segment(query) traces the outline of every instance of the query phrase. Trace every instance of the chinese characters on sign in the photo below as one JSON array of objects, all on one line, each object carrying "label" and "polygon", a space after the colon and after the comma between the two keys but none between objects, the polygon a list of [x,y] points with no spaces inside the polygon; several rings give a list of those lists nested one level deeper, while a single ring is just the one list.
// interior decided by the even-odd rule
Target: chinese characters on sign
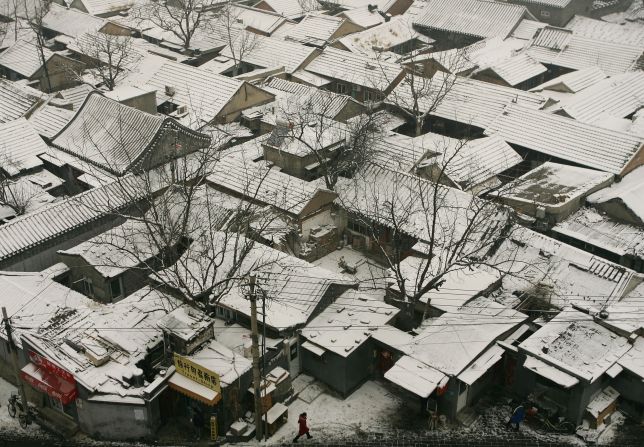
[{"label": "chinese characters on sign", "polygon": [[220,385],[220,379],[218,374],[205,368],[182,356],[174,352],[174,364],[177,372],[182,375],[202,385],[219,393],[221,392]]}]

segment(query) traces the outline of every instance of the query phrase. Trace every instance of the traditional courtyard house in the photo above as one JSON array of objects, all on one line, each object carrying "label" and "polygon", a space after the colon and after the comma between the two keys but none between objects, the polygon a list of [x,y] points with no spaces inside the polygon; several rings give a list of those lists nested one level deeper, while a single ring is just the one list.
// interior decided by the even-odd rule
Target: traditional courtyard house
[{"label": "traditional courtyard house", "polygon": [[431,154],[419,161],[415,168],[415,172],[419,175],[455,188],[475,194],[479,194],[489,189],[498,187],[508,179],[510,171],[516,170],[518,166],[523,160],[519,154],[500,138],[494,137],[487,137],[470,140],[459,140],[432,133],[428,133],[415,139],[422,139],[421,146],[431,151],[436,155]]},{"label": "traditional courtyard house", "polygon": [[587,16],[580,15],[576,15],[566,24],[566,28],[573,30],[575,35],[586,37],[602,41],[621,43],[631,45],[644,45],[644,29],[636,23],[631,23],[627,21],[624,23],[612,23],[607,21],[594,19]]},{"label": "traditional courtyard house", "polygon": [[141,191],[140,179],[128,174],[117,183],[107,184],[61,201],[52,203],[29,214],[21,216],[0,227],[0,266],[1,270],[26,271],[38,271],[55,264],[58,260],[56,252],[61,249],[66,249],[105,231],[123,221],[115,218],[114,213],[122,212],[132,204],[132,199]]},{"label": "traditional courtyard house", "polygon": [[323,88],[339,93],[351,95],[355,99],[362,102],[374,102],[382,100],[404,77],[404,70],[400,65],[384,61],[378,61],[368,57],[328,46],[321,54],[305,67],[307,71],[326,78],[331,82]]},{"label": "traditional courtyard house", "polygon": [[299,42],[306,45],[319,48],[324,47],[327,43],[344,36],[363,30],[363,28],[346,19],[317,13],[309,13],[297,24],[290,26],[282,26],[272,35],[282,38]]},{"label": "traditional courtyard house", "polygon": [[531,394],[538,404],[551,406],[554,413],[565,418],[577,426],[585,416],[590,418],[592,426],[602,425],[603,419],[615,410],[615,404],[620,394],[609,384],[619,371],[615,366],[623,355],[633,348],[627,337],[614,332],[602,324],[601,317],[595,322],[592,316],[567,307],[518,346],[519,353],[526,355],[521,367],[517,369],[516,391],[523,395]]},{"label": "traditional courtyard house", "polygon": [[49,9],[42,19],[42,25],[49,38],[58,35],[63,35],[73,37],[86,33],[94,33],[106,26],[109,22],[101,18],[91,15],[74,8],[68,8],[55,3],[50,4]]},{"label": "traditional courtyard house", "polygon": [[75,116],[52,140],[52,146],[98,169],[113,175],[121,176],[128,172],[136,172],[150,169],[209,145],[211,139],[206,135],[189,129],[171,118],[146,113],[107,98],[98,92],[89,94]]},{"label": "traditional courtyard house", "polygon": [[[56,99],[40,107],[29,117],[28,121],[34,129],[48,144],[54,136],[58,134],[67,123],[74,117],[75,113],[68,108],[69,103]],[[59,104],[63,106],[59,108]]]},{"label": "traditional courtyard house", "polygon": [[[546,99],[538,94],[527,92],[512,88],[461,77],[456,77],[437,71],[430,80],[421,82],[419,87],[411,77],[404,78],[389,95],[386,100],[388,107],[394,110],[404,108],[409,112],[413,111],[414,97],[412,93],[412,84],[418,100],[419,108],[422,113],[432,109],[430,115],[431,119],[427,120],[423,132],[430,131],[457,138],[477,138],[502,113],[509,104],[519,104],[530,111],[542,108],[546,103]],[[441,91],[441,87],[447,91],[440,99],[437,92]],[[422,93],[429,89],[432,93]]]},{"label": "traditional courtyard house", "polygon": [[42,58],[38,47],[29,40],[20,40],[0,54],[0,70],[5,77],[12,81],[25,79],[30,86],[45,92],[52,92],[67,88],[78,84],[73,74],[80,71],[84,68],[83,64],[61,53],[56,53],[45,47],[42,48],[43,56]]},{"label": "traditional courtyard house", "polygon": [[523,217],[549,227],[569,217],[582,207],[587,196],[610,185],[613,181],[613,174],[584,168],[547,162],[509,183],[493,193],[500,201],[512,207]]},{"label": "traditional courtyard house", "polygon": [[[135,0],[73,0],[69,3],[69,7],[76,9],[96,17],[110,17],[115,16],[122,12],[127,10],[136,4]],[[65,0],[54,0],[54,2],[67,7]]]},{"label": "traditional courtyard house", "polygon": [[345,292],[301,330],[301,360],[303,372],[312,375],[345,397],[375,373],[374,343],[371,337],[375,332],[388,330],[388,326],[395,318],[400,309],[373,299],[353,290]]},{"label": "traditional courtyard house", "polygon": [[86,84],[81,84],[81,85],[67,89],[62,90],[56,93],[62,100],[70,104],[71,104],[71,110],[76,111],[81,107],[84,102],[87,95],[95,89],[93,87]]},{"label": "traditional courtyard house", "polygon": [[4,177],[16,177],[43,169],[43,162],[38,156],[47,152],[48,148],[29,122],[24,118],[20,118],[0,125],[0,169]]},{"label": "traditional courtyard house", "polygon": [[[334,192],[268,167],[265,163],[246,163],[234,157],[226,157],[219,161],[207,178],[208,183],[218,190],[252,203],[262,206],[269,206],[279,213],[281,220],[285,220],[288,226],[293,226],[299,234],[297,244],[308,242],[313,243],[314,252],[309,255],[316,259],[335,249],[339,239],[332,205],[337,196]],[[300,253],[303,247],[296,248],[296,253]],[[326,237],[322,238],[323,233]]]},{"label": "traditional courtyard house", "polygon": [[508,308],[482,296],[461,307],[454,307],[439,317],[428,320],[418,330],[418,335],[405,341],[404,337],[388,348],[393,352],[394,365],[384,373],[384,378],[397,385],[405,396],[414,400],[416,407],[454,419],[463,410],[474,403],[484,390],[494,383],[499,383],[503,375],[503,350],[497,343],[508,339],[528,317],[524,314]]},{"label": "traditional courtyard house", "polygon": [[493,63],[487,67],[478,69],[472,78],[523,90],[527,90],[539,84],[543,81],[543,75],[547,72],[547,68],[527,54],[519,54],[497,62]]},{"label": "traditional courtyard house", "polygon": [[68,277],[74,289],[95,300],[106,303],[119,301],[143,287],[150,271],[161,267],[164,254],[149,230],[148,223],[132,220],[127,221],[74,247],[57,251],[60,260],[69,270]]},{"label": "traditional courtyard house", "polygon": [[273,101],[273,95],[257,87],[246,82],[230,78],[202,69],[169,61],[160,67],[143,86],[157,91],[157,102],[158,108],[162,113],[176,118],[181,123],[194,129],[199,129],[210,123],[229,123],[236,120],[245,109]]},{"label": "traditional courtyard house", "polygon": [[348,130],[347,126],[341,123],[336,123],[323,117],[316,117],[309,123],[290,123],[281,121],[279,116],[276,120],[276,125],[271,134],[263,143],[265,160],[276,165],[285,173],[307,181],[318,178],[324,175],[325,163],[332,165],[334,158],[343,156],[343,150],[347,144],[347,136]]},{"label": "traditional courtyard house", "polygon": [[592,66],[597,66],[609,76],[629,71],[638,68],[644,51],[640,45],[632,45],[594,39],[577,35],[570,29],[547,26],[538,30],[526,51],[532,58],[549,67],[548,79],[574,70],[578,70]]},{"label": "traditional courtyard house", "polygon": [[508,37],[523,19],[535,19],[525,7],[501,2],[482,0],[432,0],[427,5],[422,13],[414,19],[413,23],[418,29],[436,40],[436,48],[445,49],[461,47],[486,38],[498,36],[502,38]]},{"label": "traditional courtyard house", "polygon": [[559,103],[564,104],[570,99],[575,97],[576,94],[589,88],[608,76],[598,67],[594,66],[589,67],[574,71],[557,77],[530,89],[531,92],[536,92],[545,97],[549,98],[551,103],[545,110],[555,110],[559,107]]},{"label": "traditional courtyard house", "polygon": [[[283,27],[294,26],[295,22],[285,17],[280,14],[262,9],[258,9],[238,4],[230,4],[224,7],[231,9],[228,13],[235,22],[235,26],[250,32],[263,36],[270,36]],[[224,37],[228,30],[220,30],[215,32],[219,32]],[[226,25],[217,25],[220,26],[228,26]]]},{"label": "traditional courtyard house", "polygon": [[543,111],[533,110],[512,103],[498,117],[490,122],[485,131],[486,135],[495,135],[503,139],[515,148],[521,155],[534,162],[550,161],[575,165],[598,170],[622,176],[644,163],[644,138],[622,132],[606,129]]},{"label": "traditional courtyard house", "polygon": [[341,38],[333,42],[330,46],[337,48],[372,57],[376,57],[392,59],[396,58],[400,55],[405,55],[413,52],[428,51],[431,49],[432,39],[417,32],[412,26],[408,18],[404,17],[396,17],[370,29],[349,35]]},{"label": "traditional courtyard house", "polygon": [[386,12],[380,12],[376,4],[371,6],[351,8],[336,15],[348,20],[365,30],[375,27],[390,20],[390,16],[386,16]]},{"label": "traditional courtyard house", "polygon": [[574,15],[579,14],[589,16],[592,9],[593,0],[509,0],[509,3],[525,6],[530,13],[539,20],[555,26],[563,26],[567,24]]},{"label": "traditional courtyard house", "polygon": [[[148,287],[118,303],[99,306],[83,296],[55,282],[43,273],[3,273],[0,277],[2,288],[12,296],[11,302],[5,303],[16,319],[20,318],[26,328],[15,332],[13,336],[18,345],[21,373],[30,400],[38,409],[39,415],[60,433],[69,436],[79,430],[87,434],[108,439],[131,439],[152,438],[161,424],[160,397],[172,372],[158,367],[163,359],[163,335],[156,322],[168,312],[169,298]],[[3,370],[7,371],[8,357],[3,356]],[[6,343],[6,334],[2,333],[2,344]]]},{"label": "traditional courtyard house", "polygon": [[249,36],[247,32],[241,32],[231,46],[227,45],[216,57],[199,67],[205,69],[229,76],[235,76],[249,72],[266,69],[282,69],[287,76],[307,65],[320,51],[293,41],[259,36]]}]

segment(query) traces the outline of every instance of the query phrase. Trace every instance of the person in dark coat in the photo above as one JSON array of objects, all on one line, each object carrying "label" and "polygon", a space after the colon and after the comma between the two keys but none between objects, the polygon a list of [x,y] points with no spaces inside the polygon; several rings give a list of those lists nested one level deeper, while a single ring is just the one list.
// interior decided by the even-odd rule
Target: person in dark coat
[{"label": "person in dark coat", "polygon": [[511,425],[515,425],[515,430],[518,431],[520,423],[524,420],[525,416],[525,409],[523,405],[518,405],[520,406],[516,407],[507,423],[506,422],[506,427],[510,427]]},{"label": "person in dark coat", "polygon": [[204,416],[202,410],[198,407],[194,407],[193,410],[192,422],[194,426],[195,430],[195,435],[198,440],[202,439],[201,438],[203,425],[204,425]]},{"label": "person in dark coat", "polygon": [[298,433],[298,435],[294,438],[293,442],[296,443],[301,436],[306,435],[308,440],[309,439],[313,438],[312,437],[309,432],[309,429],[307,425],[307,413],[305,412],[300,414],[298,421],[299,428]]}]

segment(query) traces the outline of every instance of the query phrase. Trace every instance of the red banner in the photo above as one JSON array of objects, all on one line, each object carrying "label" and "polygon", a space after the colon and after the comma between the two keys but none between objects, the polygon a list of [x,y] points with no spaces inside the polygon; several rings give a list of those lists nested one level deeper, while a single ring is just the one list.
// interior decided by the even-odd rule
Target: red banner
[{"label": "red banner", "polygon": [[46,358],[32,351],[28,351],[28,355],[31,362],[41,368],[59,377],[72,384],[75,384],[75,380],[73,375],[60,367]]}]

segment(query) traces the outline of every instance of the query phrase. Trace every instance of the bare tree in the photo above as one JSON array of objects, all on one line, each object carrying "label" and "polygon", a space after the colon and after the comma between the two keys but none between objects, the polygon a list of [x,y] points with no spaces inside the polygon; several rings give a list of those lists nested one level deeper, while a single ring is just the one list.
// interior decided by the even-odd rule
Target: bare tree
[{"label": "bare tree", "polygon": [[305,155],[309,154],[313,156],[318,166],[318,172],[328,189],[334,190],[336,184],[341,176],[349,176],[373,157],[376,141],[381,139],[382,115],[369,109],[364,113],[351,119],[345,124],[332,119],[332,111],[337,104],[337,94],[320,91],[313,95],[288,101],[277,111],[276,126],[266,144],[274,146],[278,148],[283,145],[297,146],[297,150]]},{"label": "bare tree", "polygon": [[190,49],[193,38],[200,29],[204,29],[207,22],[212,19],[211,9],[219,5],[221,2],[217,0],[173,0],[171,1],[151,1],[141,6],[131,9],[130,14],[134,19],[140,22],[148,21],[161,29],[174,35],[181,43],[184,49]]},{"label": "bare tree", "polygon": [[132,41],[131,36],[122,36],[106,34],[99,32],[89,34],[85,34],[78,39],[78,49],[88,58],[89,62],[86,67],[94,77],[98,78],[105,87],[110,91],[114,89],[119,81],[127,72],[127,68],[133,56]]},{"label": "bare tree", "polygon": [[[356,174],[353,180],[344,182],[339,187],[340,200],[350,219],[365,231],[377,256],[381,258],[391,273],[392,281],[399,295],[399,299],[408,317],[413,318],[414,312],[423,307],[423,320],[429,311],[430,299],[423,303],[430,291],[439,289],[452,272],[467,272],[481,268],[505,274],[509,271],[507,262],[512,256],[503,257],[504,261],[492,262],[491,257],[515,228],[513,215],[510,210],[491,202],[440,184],[440,178],[433,182],[411,174],[372,165]],[[442,167],[443,174],[449,160]]]},{"label": "bare tree", "polygon": [[215,20],[209,23],[212,32],[216,37],[227,45],[226,54],[232,57],[234,63],[233,76],[239,75],[239,70],[245,56],[257,49],[259,52],[261,43],[259,35],[250,31],[246,31],[243,23],[240,23],[243,10],[237,7],[232,0],[227,0],[221,9],[217,11]]},{"label": "bare tree", "polygon": [[0,171],[0,205],[9,207],[13,212],[17,216],[23,215],[28,211],[29,207],[35,198],[42,193],[42,190],[25,179],[11,180]]},{"label": "bare tree", "polygon": [[52,85],[50,75],[47,64],[47,59],[45,56],[45,39],[43,21],[51,6],[53,0],[39,0],[32,3],[28,3],[27,0],[24,0],[24,12],[27,23],[34,33],[34,41],[44,72],[46,83],[47,92],[52,92]]}]

